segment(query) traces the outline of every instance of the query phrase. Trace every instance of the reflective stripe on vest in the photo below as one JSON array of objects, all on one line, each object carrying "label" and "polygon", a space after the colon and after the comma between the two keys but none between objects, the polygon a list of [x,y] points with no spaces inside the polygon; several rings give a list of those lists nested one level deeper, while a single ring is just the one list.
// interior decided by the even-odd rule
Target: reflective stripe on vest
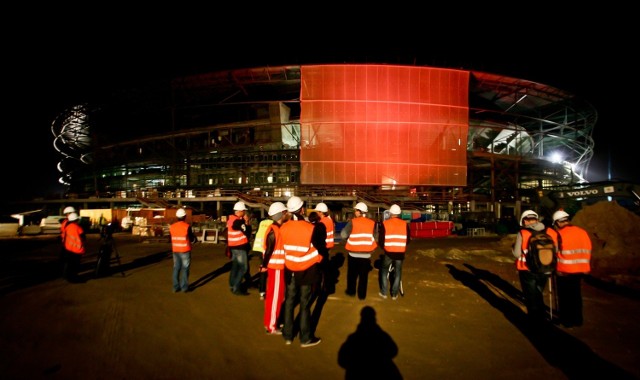
[{"label": "reflective stripe on vest", "polygon": [[303,220],[290,220],[280,227],[280,236],[285,256],[285,267],[292,271],[302,271],[307,269],[316,263],[320,262],[323,258],[318,253],[311,241],[314,228],[313,224]]},{"label": "reflective stripe on vest", "polygon": [[274,250],[271,255],[271,256],[267,265],[268,268],[278,270],[284,269],[285,265],[285,253],[282,242],[282,239],[280,235],[280,229],[278,223],[274,223],[268,226],[265,236],[263,248],[263,252],[266,251],[266,236],[272,231],[274,232],[275,242]]},{"label": "reflective stripe on vest", "polygon": [[592,252],[592,244],[587,232],[583,229],[579,227],[571,225],[567,225],[558,231],[561,236],[561,248],[558,252],[557,272],[566,273],[586,273],[590,272],[590,263]]},{"label": "reflective stripe on vest", "polygon": [[273,219],[266,219],[260,222],[259,227],[254,239],[252,250],[264,253],[265,250],[264,243],[268,227],[273,223]]},{"label": "reflective stripe on vest", "polygon": [[375,226],[375,222],[367,217],[360,217],[352,219],[352,230],[347,240],[346,248],[350,251],[357,252],[370,252],[376,249],[377,247],[373,234]]},{"label": "reflective stripe on vest", "polygon": [[65,238],[64,245],[66,250],[75,254],[85,254],[85,248],[84,243],[81,237],[83,230],[77,223],[68,223],[65,230]]},{"label": "reflective stripe on vest", "polygon": [[176,253],[182,253],[191,251],[191,243],[188,237],[188,232],[189,224],[183,221],[179,221],[174,223],[170,227],[170,232],[172,247],[172,251]]},{"label": "reflective stripe on vest", "polygon": [[239,246],[243,245],[248,244],[248,239],[242,230],[233,230],[232,227],[235,220],[240,219],[237,215],[230,215],[227,224],[227,245],[230,247]]},{"label": "reflective stripe on vest", "polygon": [[384,245],[384,250],[388,252],[401,253],[406,252],[407,236],[407,223],[399,218],[393,217],[383,222],[385,230]]},{"label": "reflective stripe on vest", "polygon": [[322,216],[321,221],[326,227],[327,236],[326,241],[326,245],[327,249],[334,247],[334,224],[332,219],[328,216]]}]

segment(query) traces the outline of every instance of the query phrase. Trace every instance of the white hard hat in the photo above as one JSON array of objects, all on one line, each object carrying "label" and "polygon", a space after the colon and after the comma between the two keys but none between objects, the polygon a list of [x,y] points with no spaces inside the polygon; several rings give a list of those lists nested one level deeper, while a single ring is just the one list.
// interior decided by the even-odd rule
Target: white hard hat
[{"label": "white hard hat", "polygon": [[325,213],[328,213],[328,208],[326,204],[324,203],[318,203],[316,206],[315,210],[318,211]]},{"label": "white hard hat", "polygon": [[556,211],[553,215],[553,221],[554,223],[564,219],[568,219],[570,216],[568,213],[562,210],[558,210],[560,211]]},{"label": "white hard hat", "polygon": [[183,208],[179,208],[176,212],[176,217],[178,218],[182,218],[186,216],[186,210]]},{"label": "white hard hat", "polygon": [[401,214],[401,208],[397,205],[395,204],[391,206],[389,210],[391,214],[393,214],[397,215]]},{"label": "white hard hat", "polygon": [[520,225],[522,225],[525,218],[529,218],[534,217],[537,219],[539,218],[537,213],[535,211],[531,210],[527,210],[523,212],[520,219]]},{"label": "white hard hat", "polygon": [[71,212],[76,212],[75,208],[71,206],[67,206],[63,211],[63,214],[67,215],[68,214],[73,213]]},{"label": "white hard hat", "polygon": [[68,221],[75,221],[79,219],[79,217],[77,213],[75,212],[70,212],[68,216]]},{"label": "white hard hat", "polygon": [[295,212],[299,210],[303,207],[303,202],[301,198],[297,196],[291,196],[287,202],[287,208],[289,212]]},{"label": "white hard hat", "polygon": [[364,213],[368,212],[368,208],[366,204],[362,202],[358,202],[354,208],[359,210],[363,212]]},{"label": "white hard hat", "polygon": [[236,202],[233,208],[234,211],[244,211],[248,210],[246,207],[245,203],[241,201],[237,202]]},{"label": "white hard hat", "polygon": [[268,214],[269,216],[273,216],[277,214],[287,210],[287,207],[281,202],[275,202],[269,207]]}]

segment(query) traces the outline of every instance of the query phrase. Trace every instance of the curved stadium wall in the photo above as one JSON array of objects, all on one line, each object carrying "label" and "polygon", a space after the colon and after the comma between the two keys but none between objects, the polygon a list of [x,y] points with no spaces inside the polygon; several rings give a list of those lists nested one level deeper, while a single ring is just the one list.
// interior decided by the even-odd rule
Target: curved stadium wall
[{"label": "curved stadium wall", "polygon": [[70,194],[110,197],[153,196],[166,197],[207,197],[222,191],[252,192],[273,197],[306,193],[325,195],[351,193],[399,199],[424,206],[433,205],[463,210],[472,202],[492,204],[534,203],[541,188],[584,181],[593,152],[592,131],[597,119],[595,108],[571,94],[546,85],[489,73],[433,67],[353,64],[267,67],[221,71],[178,78],[105,95],[98,103],[79,104],[66,110],[53,122],[54,145],[63,157],[58,166]]}]

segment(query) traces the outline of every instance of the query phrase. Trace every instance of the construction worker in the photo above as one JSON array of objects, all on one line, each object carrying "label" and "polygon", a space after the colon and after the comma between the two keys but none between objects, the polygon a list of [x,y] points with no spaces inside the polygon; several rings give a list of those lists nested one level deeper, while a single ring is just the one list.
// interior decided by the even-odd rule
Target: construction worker
[{"label": "construction worker", "polygon": [[[274,223],[274,221],[271,217],[263,220],[259,223],[257,232],[256,232],[252,246],[252,251],[259,252],[261,256],[261,263],[266,263],[264,253],[265,251],[264,245],[265,241],[266,233],[270,225]],[[262,266],[260,267],[259,276],[259,296],[261,300],[265,300],[267,277],[268,273],[265,264],[264,271]],[[281,202],[275,202],[281,204]],[[283,207],[287,208],[283,204]]]},{"label": "construction worker", "polygon": [[284,277],[285,260],[284,249],[281,243],[280,232],[280,228],[285,221],[288,220],[287,212],[287,208],[282,202],[275,202],[269,207],[268,214],[272,222],[266,228],[263,240],[263,254],[262,263],[260,266],[260,274],[265,273],[266,283],[266,291],[264,315],[264,324],[266,332],[269,334],[281,335],[282,332],[279,327],[280,323],[280,316],[281,308],[285,298],[285,282]]},{"label": "construction worker", "polygon": [[64,218],[59,219],[60,225],[60,238],[61,246],[59,258],[60,268],[64,271],[66,259],[66,251],[64,243],[65,237],[65,228],[68,221],[68,216],[69,214],[77,212],[73,206],[67,206],[63,211]]},{"label": "construction worker", "polygon": [[61,241],[65,240],[64,239],[64,234],[65,226],[68,221],[68,215],[72,213],[77,212],[74,207],[70,206],[67,206],[63,211],[64,218],[60,219],[60,223],[61,227],[60,226],[61,232]]},{"label": "construction worker", "polygon": [[322,261],[323,277],[322,286],[321,290],[327,295],[335,293],[335,285],[337,281],[337,268],[334,268],[335,263],[330,256],[330,250],[335,246],[334,236],[335,226],[334,222],[329,214],[328,206],[322,202],[316,205],[315,211],[319,217],[319,221],[325,226],[326,232],[326,239],[327,257]]},{"label": "construction worker", "polygon": [[345,246],[348,251],[348,262],[346,292],[347,295],[352,297],[356,295],[356,286],[358,298],[362,300],[366,299],[368,280],[368,273],[372,270],[371,261],[371,256],[377,245],[374,237],[375,225],[375,221],[367,217],[368,208],[365,203],[359,201],[354,208],[354,212],[355,216],[349,221],[341,231],[341,236],[346,242]]},{"label": "construction worker", "polygon": [[248,241],[247,256],[247,270],[244,275],[244,282],[247,287],[251,286],[252,282],[251,268],[252,250],[253,236],[255,232],[253,229],[253,218],[251,214],[247,212],[243,216],[245,229],[244,233],[247,237]]},{"label": "construction worker", "polygon": [[583,326],[583,308],[581,290],[581,284],[583,276],[591,271],[590,263],[592,250],[592,243],[587,231],[570,223],[570,214],[560,209],[553,214],[554,227],[560,236],[558,248],[556,274],[558,310],[560,321],[567,328]]},{"label": "construction worker", "polygon": [[245,202],[239,201],[234,204],[234,214],[230,215],[227,222],[227,232],[228,230],[227,243],[230,251],[232,263],[229,279],[229,284],[231,292],[236,295],[250,295],[246,290],[242,288],[242,281],[248,269],[248,253],[250,249],[248,232],[249,234],[251,230],[246,227],[244,215],[247,210]]},{"label": "construction worker", "polygon": [[313,292],[319,284],[321,279],[321,270],[318,265],[323,259],[323,251],[326,255],[326,230],[317,228],[320,226],[324,227],[320,222],[314,225],[304,219],[304,203],[298,196],[292,196],[287,203],[287,209],[292,218],[280,227],[280,235],[285,256],[285,273],[286,291],[283,336],[287,345],[291,344],[294,337],[294,310],[299,300],[299,327],[301,347],[309,347],[319,344],[321,339],[314,335],[311,317],[311,301],[314,296]]},{"label": "construction worker", "polygon": [[190,271],[191,254],[192,246],[197,240],[190,224],[185,221],[187,214],[185,208],[179,208],[176,212],[177,222],[170,225],[170,233],[172,246],[173,268],[172,278],[173,292],[186,292],[190,289],[188,279]]},{"label": "construction worker", "polygon": [[327,238],[326,239],[326,246],[328,250],[334,247],[334,234],[335,226],[333,221],[329,214],[328,208],[326,204],[321,202],[316,205],[315,211],[319,213],[320,221],[325,225]]},{"label": "construction worker", "polygon": [[383,248],[384,252],[379,273],[380,296],[386,300],[389,289],[389,271],[392,266],[394,269],[393,283],[391,285],[390,293],[393,300],[397,300],[400,290],[403,263],[407,247],[410,241],[410,229],[409,224],[400,218],[401,209],[397,204],[393,204],[389,210],[391,217],[382,223],[379,233],[379,240],[378,244]]},{"label": "construction worker", "polygon": [[79,216],[75,211],[68,214],[64,232],[65,262],[63,273],[64,278],[71,283],[80,283],[84,282],[78,274],[81,260],[86,251],[86,236],[84,230],[79,224]]},{"label": "construction worker", "polygon": [[547,232],[552,238],[557,247],[558,240],[556,232],[550,228],[546,228],[544,224],[539,221],[538,214],[532,210],[526,210],[521,214],[520,223],[521,228],[516,236],[516,240],[513,246],[513,254],[516,259],[516,268],[518,272],[522,292],[530,321],[534,327],[540,326],[541,322],[545,322],[545,305],[543,297],[543,292],[550,275],[547,273],[534,273],[529,270],[526,261],[526,256],[529,239],[532,235],[531,230],[540,231],[547,230]]}]

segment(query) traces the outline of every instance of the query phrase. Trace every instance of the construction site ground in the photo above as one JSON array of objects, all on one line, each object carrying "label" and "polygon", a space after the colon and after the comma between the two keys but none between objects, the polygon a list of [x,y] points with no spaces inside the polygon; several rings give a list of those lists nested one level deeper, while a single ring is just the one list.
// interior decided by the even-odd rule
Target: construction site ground
[{"label": "construction site ground", "polygon": [[[346,262],[340,267],[336,290],[323,305],[316,335],[323,340],[318,346],[302,348],[297,338],[288,347],[281,336],[266,335],[263,325],[264,304],[255,288],[249,288],[250,296],[233,296],[228,285],[230,263],[221,244],[197,243],[193,250],[189,293],[172,293],[172,262],[168,241],[143,241],[131,234],[115,233],[115,247],[121,263],[113,262],[111,274],[97,279],[93,274],[100,236],[90,234],[82,274],[86,283],[72,284],[60,278],[56,260],[60,249],[56,236],[0,239],[0,371],[2,379],[330,379],[345,378],[346,370],[338,364],[338,354],[349,336],[356,332],[365,305],[374,309],[379,332],[351,336],[358,350],[342,350],[342,359],[353,363],[351,375],[380,374],[394,366],[403,379],[507,379],[640,378],[640,298],[637,291],[591,276],[583,286],[585,324],[581,327],[569,328],[551,324],[537,331],[528,327],[518,279],[510,249],[513,236],[455,237],[413,240],[406,258],[403,279],[405,295],[396,300],[379,297],[376,267],[370,273],[366,300],[345,296]],[[391,341],[380,339],[386,333],[399,350],[394,358]],[[343,245],[333,248],[332,256],[344,255]],[[258,258],[251,259],[251,274],[257,273]],[[544,300],[551,301],[547,288]]]}]

